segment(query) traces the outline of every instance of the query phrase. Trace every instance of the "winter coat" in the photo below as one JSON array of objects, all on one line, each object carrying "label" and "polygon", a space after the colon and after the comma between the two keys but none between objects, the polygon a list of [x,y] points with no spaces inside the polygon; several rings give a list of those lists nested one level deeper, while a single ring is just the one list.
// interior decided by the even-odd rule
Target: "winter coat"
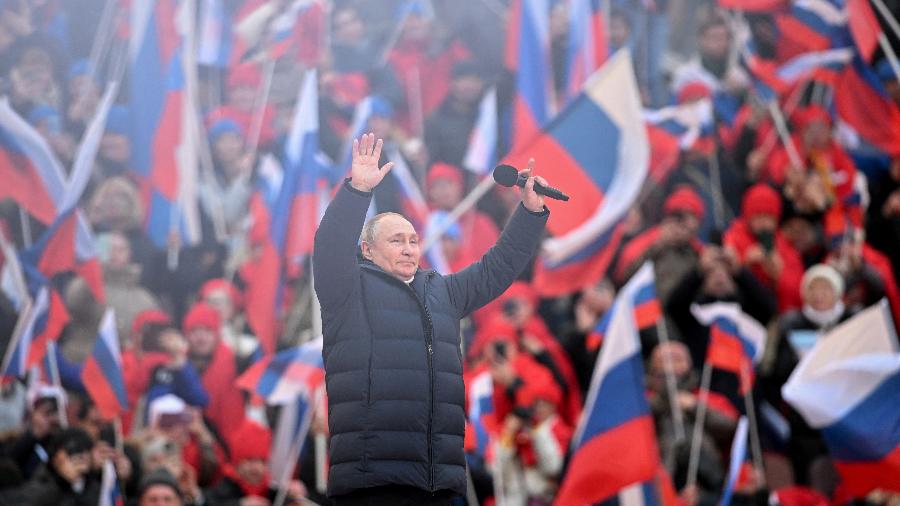
[{"label": "winter coat", "polygon": [[324,340],[323,353],[329,402],[330,456],[328,495],[345,495],[355,490],[388,485],[412,486],[429,492],[448,490],[464,495],[466,486],[463,446],[465,416],[459,320],[502,293],[524,269],[536,249],[549,212],[532,213],[520,206],[493,249],[481,260],[461,272],[447,276],[420,269],[408,285],[370,262],[357,259],[357,243],[372,194],[356,191],[346,182],[326,211],[316,235],[314,254],[315,289],[321,302]]}]

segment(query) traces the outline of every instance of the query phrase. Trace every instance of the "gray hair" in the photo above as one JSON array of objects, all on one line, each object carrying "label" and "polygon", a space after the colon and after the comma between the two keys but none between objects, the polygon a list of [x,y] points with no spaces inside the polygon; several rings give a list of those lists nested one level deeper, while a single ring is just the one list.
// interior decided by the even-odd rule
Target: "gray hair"
[{"label": "gray hair", "polygon": [[369,244],[373,243],[375,239],[377,225],[380,221],[389,216],[396,216],[406,220],[406,217],[401,214],[394,212],[384,212],[376,215],[366,222],[363,227],[360,238],[361,242],[365,242]]}]

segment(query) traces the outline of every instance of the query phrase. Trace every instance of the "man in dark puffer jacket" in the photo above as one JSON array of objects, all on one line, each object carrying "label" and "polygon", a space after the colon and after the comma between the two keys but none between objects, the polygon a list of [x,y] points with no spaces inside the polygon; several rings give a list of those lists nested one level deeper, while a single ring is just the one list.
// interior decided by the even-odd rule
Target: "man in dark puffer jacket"
[{"label": "man in dark puffer jacket", "polygon": [[[363,226],[372,191],[392,168],[392,162],[378,169],[382,142],[369,133],[354,143],[351,175],[328,208],[316,233],[314,256],[315,287],[322,309],[327,394],[329,399],[330,457],[328,493],[339,504],[449,504],[452,495],[465,493],[466,485],[463,445],[465,416],[459,320],[501,294],[522,271],[537,247],[549,213],[541,197],[533,191],[534,179],[530,177],[522,194],[522,204],[514,214],[497,243],[480,261],[454,275],[444,276],[417,268],[420,255],[419,239],[411,223],[396,213],[379,214]],[[361,230],[362,261],[356,257]]]}]

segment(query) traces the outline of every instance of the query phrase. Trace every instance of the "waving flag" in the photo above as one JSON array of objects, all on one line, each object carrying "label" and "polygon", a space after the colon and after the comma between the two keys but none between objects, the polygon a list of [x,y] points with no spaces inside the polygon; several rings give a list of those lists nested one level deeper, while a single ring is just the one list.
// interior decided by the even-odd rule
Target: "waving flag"
[{"label": "waving flag", "polygon": [[319,215],[318,183],[322,174],[322,164],[319,159],[318,128],[318,101],[316,71],[311,69],[307,74],[298,94],[296,111],[285,144],[280,171],[276,163],[268,163],[260,173],[257,190],[251,198],[250,211],[253,221],[250,238],[259,248],[258,254],[242,267],[242,276],[246,282],[247,316],[249,324],[259,338],[265,353],[274,352],[278,331],[276,325],[283,307],[286,280],[299,274],[303,260],[312,251],[312,241]]},{"label": "waving flag", "polygon": [[99,412],[104,419],[111,420],[127,409],[128,405],[123,376],[121,356],[113,309],[107,309],[101,321],[92,353],[85,360],[81,378],[86,389],[96,405]]},{"label": "waving flag", "polygon": [[[640,270],[641,278],[637,273],[633,276],[628,284],[630,292],[620,292],[620,298],[625,298],[630,301],[630,306],[634,311],[634,317],[638,331],[648,329],[654,326],[662,316],[661,306],[656,294],[654,270]],[[586,346],[593,351],[598,348],[604,337],[608,332],[613,318],[617,313],[615,302],[611,308],[597,324],[595,328],[587,337]]]},{"label": "waving flag", "polygon": [[752,317],[743,312],[739,304],[735,303],[716,302],[704,305],[693,304],[690,309],[694,317],[702,324],[710,327],[710,334],[706,359],[712,367],[735,374],[740,380],[740,393],[744,394],[752,387],[754,364],[759,362],[763,356],[767,333],[765,327]]},{"label": "waving flag", "polygon": [[18,322],[5,356],[2,369],[2,375],[7,376],[24,377],[29,369],[42,363],[47,353],[47,346],[57,340],[70,320],[69,314],[58,292],[54,289],[45,286],[40,288],[31,303],[26,303],[21,310]]},{"label": "waving flag", "polygon": [[231,64],[235,65],[241,62],[253,59],[276,59],[286,56],[294,56],[298,62],[308,67],[316,66],[323,55],[327,20],[322,2],[318,0],[295,0],[287,3],[258,1],[250,2],[239,12],[234,31],[234,45]]},{"label": "waving flag", "polygon": [[515,75],[515,90],[513,98],[508,140],[511,148],[515,150],[533,138],[550,119],[552,112],[552,70],[549,28],[549,6],[547,0],[514,0],[510,10],[506,47],[506,67]]},{"label": "waving flag", "polygon": [[544,242],[543,253],[536,267],[535,284],[544,295],[553,296],[570,293],[598,280],[606,270],[621,237],[620,223],[634,203],[648,173],[649,149],[638,91],[628,50],[618,52],[590,78],[581,95],[571,102],[537,138],[507,158],[506,162],[522,168],[529,157],[535,158],[538,175],[546,165],[548,181],[571,196],[570,202],[548,201],[547,206],[555,213],[547,228],[554,237]]},{"label": "waving flag", "polygon": [[184,50],[192,46],[185,38],[193,36],[191,13],[175,0],[135,0],[131,11],[130,67],[130,104],[132,124],[132,165],[140,184],[146,211],[145,229],[158,248],[166,248],[170,233],[178,233],[186,244],[197,244],[200,240],[199,210],[196,201],[197,133],[197,108],[192,99],[196,94],[196,66],[193,61],[196,55]]},{"label": "waving flag", "polygon": [[469,140],[469,145],[463,161],[463,167],[481,176],[485,176],[491,173],[497,160],[498,125],[496,88],[491,88],[484,95],[479,106],[479,114]]},{"label": "waving flag", "polygon": [[101,488],[98,506],[124,506],[124,501],[122,496],[120,490],[114,464],[111,460],[107,459],[103,464],[101,483]]},{"label": "waving flag", "polygon": [[817,340],[816,344],[800,362],[782,389],[782,395],[803,417],[812,428],[820,430],[848,493],[856,497],[863,497],[875,489],[900,492],[900,406],[895,399],[900,387],[900,353],[894,324],[891,319],[887,302],[882,300]]},{"label": "waving flag", "polygon": [[199,32],[200,34],[197,47],[197,63],[203,65],[222,68],[229,66],[233,44],[232,21],[224,4],[224,0],[202,0],[200,14]]},{"label": "waving flag", "polygon": [[492,434],[491,424],[487,419],[494,415],[493,394],[493,380],[489,370],[484,370],[473,377],[468,386],[468,420],[475,432],[476,452],[483,457],[487,456]]},{"label": "waving flag", "polygon": [[786,12],[776,16],[776,23],[781,36],[779,42],[782,46],[782,57],[790,57],[800,53],[815,51],[822,51],[832,48],[848,47],[852,44],[851,34],[848,27],[848,16],[846,10],[836,0],[796,0],[790,4],[790,9]]},{"label": "waving flag", "polygon": [[591,504],[604,500],[633,485],[650,481],[656,478],[660,463],[652,417],[645,395],[644,373],[633,298],[639,287],[652,277],[652,264],[646,263],[634,276],[618,295],[614,304],[615,312],[611,319],[605,341],[597,360],[586,404],[572,443],[572,454],[567,473],[560,486],[555,505]]},{"label": "waving flag", "polygon": [[604,28],[604,21],[602,15],[601,0],[569,0],[569,27],[565,95],[567,100],[573,99],[579,95],[582,87],[587,80],[604,62],[608,56],[607,37]]},{"label": "waving flag", "polygon": [[238,387],[261,396],[265,399],[267,404],[280,405],[293,402],[297,395],[303,394],[310,398],[324,380],[324,366],[322,356],[322,339],[319,338],[299,346],[265,357],[248,368],[236,381]]},{"label": "waving flag", "polygon": [[857,55],[851,65],[846,66],[839,79],[835,91],[835,104],[838,117],[853,129],[865,143],[891,156],[900,155],[900,107],[891,99],[882,83],[872,68]]},{"label": "waving flag", "polygon": [[313,395],[301,394],[296,394],[293,400],[281,406],[281,410],[274,431],[269,462],[269,472],[274,481],[281,483],[284,478],[291,476],[298,461],[316,409],[316,399],[323,390],[321,386],[316,392],[309,392]]},{"label": "waving flag", "polygon": [[690,149],[703,140],[709,140],[713,134],[714,124],[712,102],[709,98],[683,104],[667,107],[657,110],[649,110],[644,112],[644,118],[648,124],[660,129],[672,136],[677,138],[680,149],[685,150]]},{"label": "waving flag", "polygon": [[748,427],[749,428],[747,416],[740,416],[731,447],[728,472],[725,485],[720,502],[720,506],[729,506],[742,469],[746,461],[747,455]]}]

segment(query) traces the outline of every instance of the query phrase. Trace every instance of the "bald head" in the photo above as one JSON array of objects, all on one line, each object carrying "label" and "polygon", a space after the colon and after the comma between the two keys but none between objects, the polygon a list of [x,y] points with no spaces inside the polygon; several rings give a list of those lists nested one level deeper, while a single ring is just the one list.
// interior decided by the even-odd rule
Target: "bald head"
[{"label": "bald head", "polygon": [[418,235],[413,226],[406,218],[397,213],[381,213],[372,218],[364,225],[361,237],[361,244],[363,256],[374,263],[384,271],[404,281],[408,281],[413,278],[418,268],[421,253]]}]

